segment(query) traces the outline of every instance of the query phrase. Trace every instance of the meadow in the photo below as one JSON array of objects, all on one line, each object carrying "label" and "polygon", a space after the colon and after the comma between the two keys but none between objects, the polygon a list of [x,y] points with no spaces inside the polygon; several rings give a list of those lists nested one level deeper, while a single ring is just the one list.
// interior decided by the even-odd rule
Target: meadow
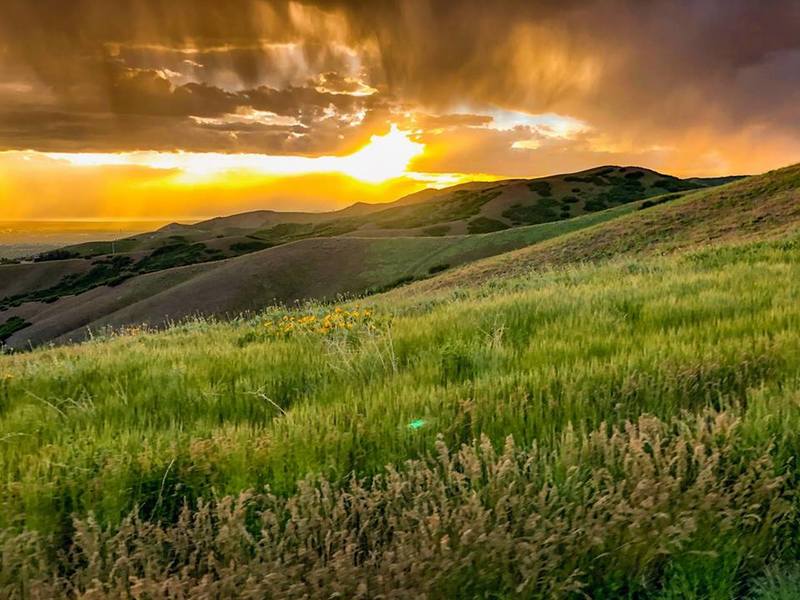
[{"label": "meadow", "polygon": [[0,356],[0,522],[3,565],[0,592],[5,597],[225,597],[234,593],[251,597],[610,598],[781,598],[800,593],[797,490],[800,432],[800,236],[702,248],[687,253],[536,270],[483,284],[415,295],[392,292],[359,300],[273,309],[229,324],[198,319],[159,333],[135,328],[77,345]]}]

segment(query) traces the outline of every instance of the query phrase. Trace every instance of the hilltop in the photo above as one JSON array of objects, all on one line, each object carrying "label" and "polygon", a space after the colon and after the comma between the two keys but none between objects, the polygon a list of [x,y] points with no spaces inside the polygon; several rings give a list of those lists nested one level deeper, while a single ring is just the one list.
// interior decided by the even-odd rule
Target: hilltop
[{"label": "hilltop", "polygon": [[780,237],[796,231],[800,222],[800,164],[739,181],[719,188],[696,191],[669,202],[645,201],[638,206],[644,210],[631,211],[601,225],[566,235],[516,251],[474,263],[403,291],[413,293],[479,283],[492,278],[520,275],[533,269],[626,255],[658,254],[722,243]]}]

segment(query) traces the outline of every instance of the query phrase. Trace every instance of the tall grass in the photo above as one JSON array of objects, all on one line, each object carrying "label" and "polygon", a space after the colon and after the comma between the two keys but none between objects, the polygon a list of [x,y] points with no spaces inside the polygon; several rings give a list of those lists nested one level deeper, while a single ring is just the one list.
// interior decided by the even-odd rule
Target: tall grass
[{"label": "tall grass", "polygon": [[[685,255],[540,272],[434,296],[372,298],[373,326],[324,333],[304,329],[276,336],[265,327],[288,311],[274,308],[257,319],[230,324],[195,322],[164,333],[134,332],[85,344],[0,357],[0,524],[5,530],[4,585],[21,595],[93,588],[113,596],[143,585],[140,597],[159,596],[153,585],[178,597],[251,589],[255,597],[339,593],[345,597],[371,597],[394,590],[437,597],[550,597],[582,592],[598,597],[664,593],[668,597],[733,597],[769,560],[795,558],[797,473],[794,458],[800,447],[800,303],[800,244],[793,240],[703,250]],[[329,307],[311,305],[288,312],[295,317],[329,312]],[[458,459],[443,459],[444,447],[456,451],[465,444]],[[501,450],[510,435],[514,449]]]},{"label": "tall grass", "polygon": [[116,528],[108,528],[92,517],[74,520],[73,543],[60,558],[61,574],[41,566],[52,552],[52,541],[33,533],[0,537],[6,558],[0,584],[4,597],[49,597],[71,593],[92,597],[181,598],[318,598],[429,597],[452,598],[501,597],[554,598],[591,593],[595,597],[632,597],[681,590],[689,597],[729,598],[741,591],[742,576],[760,573],[766,560],[780,549],[781,538],[790,534],[792,510],[788,478],[778,474],[768,445],[754,445],[746,457],[739,447],[741,425],[732,414],[706,412],[665,423],[649,416],[615,427],[604,425],[583,439],[566,430],[558,452],[545,452],[536,445],[523,452],[508,438],[499,454],[486,437],[453,453],[440,440],[428,460],[411,462],[366,481],[351,477],[341,486],[319,478],[305,479],[290,498],[247,492],[181,509],[174,523],[160,524],[133,513]]}]

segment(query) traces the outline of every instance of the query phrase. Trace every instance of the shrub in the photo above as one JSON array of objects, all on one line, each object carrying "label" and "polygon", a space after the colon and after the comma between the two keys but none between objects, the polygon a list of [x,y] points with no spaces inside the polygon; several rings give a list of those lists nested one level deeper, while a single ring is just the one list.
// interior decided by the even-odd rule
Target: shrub
[{"label": "shrub", "polygon": [[438,264],[440,265],[435,265],[429,268],[428,273],[432,275],[433,274],[439,273],[444,271],[450,268],[450,264]]},{"label": "shrub", "polygon": [[485,217],[478,217],[468,222],[467,227],[468,233],[472,234],[489,233],[504,230],[509,228],[509,226],[503,222]]},{"label": "shrub", "polygon": [[684,194],[669,194],[651,200],[647,200],[643,202],[639,205],[638,210],[642,210],[681,198]]},{"label": "shrub", "polygon": [[535,203],[525,205],[517,204],[513,205],[504,211],[501,215],[516,224],[535,224],[548,222],[558,220],[558,215],[555,211],[560,205],[557,201],[551,198],[539,198]]},{"label": "shrub", "polygon": [[552,196],[552,187],[550,182],[546,181],[542,181],[530,181],[526,184],[529,190],[538,194],[543,197],[547,197]]},{"label": "shrub", "polygon": [[232,243],[229,249],[233,252],[243,254],[258,251],[272,247],[272,244],[262,241],[252,240],[254,241]]},{"label": "shrub", "polygon": [[631,171],[633,172],[629,172],[624,175],[625,178],[631,180],[637,180],[642,179],[645,175],[645,173],[641,171]]},{"label": "shrub", "polygon": [[0,327],[0,343],[4,342],[17,332],[30,326],[31,324],[26,321],[23,318],[15,316],[6,320]]},{"label": "shrub", "polygon": [[62,249],[49,251],[34,257],[34,262],[42,262],[64,260],[79,258],[81,256],[77,253]]},{"label": "shrub", "polygon": [[677,192],[690,190],[702,187],[700,184],[675,178],[662,178],[652,183],[653,187],[660,188],[668,192]]},{"label": "shrub", "polygon": [[450,225],[437,225],[424,228],[422,231],[425,235],[433,237],[439,237],[447,235],[450,231],[451,227]]},{"label": "shrub", "polygon": [[608,208],[608,206],[603,200],[596,198],[592,198],[587,200],[584,204],[584,209],[587,211],[592,212],[604,210]]}]

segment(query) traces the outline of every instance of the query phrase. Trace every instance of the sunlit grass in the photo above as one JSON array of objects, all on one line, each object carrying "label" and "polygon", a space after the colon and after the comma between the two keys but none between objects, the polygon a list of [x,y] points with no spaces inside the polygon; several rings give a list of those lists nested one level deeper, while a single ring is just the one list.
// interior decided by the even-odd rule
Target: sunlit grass
[{"label": "sunlit grass", "polygon": [[[499,450],[508,436],[548,468],[547,482],[567,481],[572,466],[591,466],[572,456],[596,432],[635,422],[645,414],[678,430],[704,411],[720,411],[737,422],[726,460],[733,464],[765,452],[772,472],[794,486],[800,427],[800,246],[796,239],[698,251],[683,256],[627,260],[541,272],[432,296],[379,296],[356,303],[269,310],[254,319],[225,324],[197,320],[162,334],[140,329],[81,345],[0,357],[0,468],[6,477],[0,488],[2,526],[70,535],[72,515],[94,514],[101,524],[118,524],[134,508],[142,518],[174,522],[187,502],[269,488],[281,498],[297,492],[297,480],[319,472],[337,488],[351,479],[381,473],[386,465],[435,454],[437,441],[454,449],[484,435]],[[760,530],[756,563],[765,561],[773,550],[800,551],[783,528],[793,511]],[[685,509],[705,523],[691,534],[691,546],[702,552],[718,545],[711,515],[698,504]],[[688,564],[661,562],[647,576],[683,582],[687,589],[700,589]],[[732,516],[729,559],[742,560],[737,536],[747,517]],[[615,476],[627,477],[611,458],[598,461]],[[728,586],[741,585],[734,567]],[[710,569],[724,569],[725,563],[709,559]],[[734,494],[721,479],[719,493]]]}]

